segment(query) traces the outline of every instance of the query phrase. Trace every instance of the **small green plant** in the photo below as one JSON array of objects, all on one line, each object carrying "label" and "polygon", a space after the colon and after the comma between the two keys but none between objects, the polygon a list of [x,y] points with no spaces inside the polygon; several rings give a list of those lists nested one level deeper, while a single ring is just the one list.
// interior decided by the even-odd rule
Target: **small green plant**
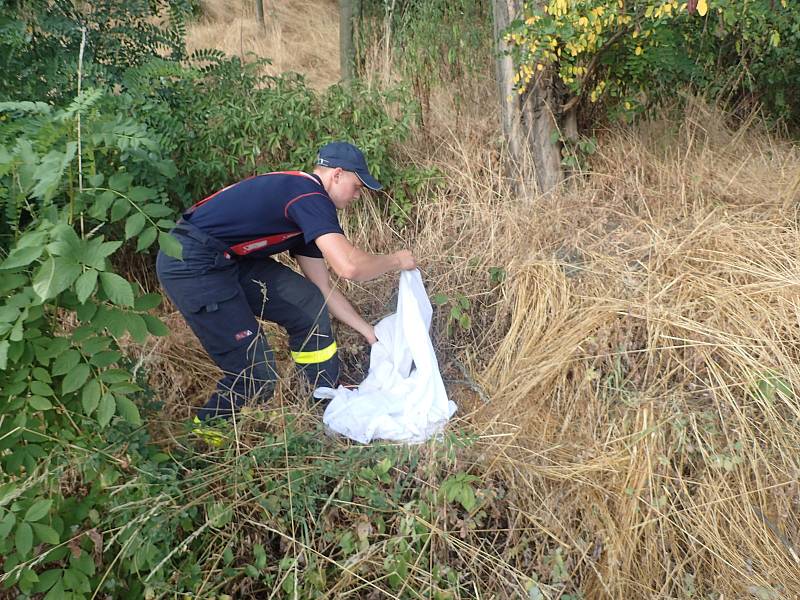
[{"label": "small green plant", "polygon": [[550,572],[550,580],[554,583],[563,583],[569,580],[569,572],[566,566],[562,548],[557,548],[555,551],[547,555],[544,560],[545,566],[549,568]]},{"label": "small green plant", "polygon": [[452,333],[453,325],[456,324],[463,330],[469,330],[471,327],[471,318],[469,312],[471,305],[470,300],[462,294],[457,293],[453,299],[444,294],[439,293],[433,296],[434,303],[438,306],[443,306],[450,305],[450,310],[447,319],[447,331],[449,336]]},{"label": "small green plant", "polygon": [[755,389],[753,392],[754,397],[761,401],[773,403],[777,400],[791,401],[795,399],[795,395],[788,379],[776,373],[764,373],[757,379]]},{"label": "small green plant", "polygon": [[590,158],[597,150],[597,139],[592,135],[591,137],[581,137],[574,141],[566,140],[562,140],[562,158],[561,162],[562,166],[570,168],[577,171],[584,171],[588,170],[588,162]]},{"label": "small green plant", "polygon": [[443,482],[440,488],[440,492],[443,498],[449,502],[458,501],[467,512],[472,512],[475,508],[477,504],[475,491],[473,484],[481,480],[478,477],[464,473],[459,473],[450,477]]},{"label": "small green plant", "polygon": [[507,275],[506,270],[502,267],[489,267],[488,271],[490,283],[492,286],[496,286],[500,285],[506,281]]}]

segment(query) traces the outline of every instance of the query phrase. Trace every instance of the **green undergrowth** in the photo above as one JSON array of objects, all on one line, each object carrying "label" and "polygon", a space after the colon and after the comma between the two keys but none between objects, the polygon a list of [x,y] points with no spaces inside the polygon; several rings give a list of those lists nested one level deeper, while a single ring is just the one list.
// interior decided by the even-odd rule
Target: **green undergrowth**
[{"label": "green undergrowth", "polygon": [[185,593],[195,597],[257,597],[275,592],[276,597],[322,598],[333,591],[382,590],[394,598],[450,598],[467,596],[480,570],[471,564],[470,533],[497,522],[496,505],[503,495],[502,487],[485,485],[466,459],[475,438],[456,432],[418,446],[379,444],[359,447],[325,435],[321,429],[299,425],[293,413],[255,411],[238,424],[236,441],[212,451],[187,440],[184,446],[164,448],[152,443],[147,428],[118,422],[102,436],[60,439],[40,461],[25,487],[7,484],[0,488],[0,551],[5,558],[3,583],[15,585],[22,598],[44,593],[46,598],[82,598],[105,593],[113,597],[162,597]]}]

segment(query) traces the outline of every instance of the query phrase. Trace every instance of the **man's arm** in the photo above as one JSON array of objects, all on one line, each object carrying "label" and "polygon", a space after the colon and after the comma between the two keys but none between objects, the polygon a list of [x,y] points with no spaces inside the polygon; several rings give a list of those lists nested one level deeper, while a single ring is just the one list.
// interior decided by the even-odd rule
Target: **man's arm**
[{"label": "man's arm", "polygon": [[335,318],[362,334],[369,344],[375,343],[376,339],[373,327],[362,318],[341,292],[331,286],[328,269],[323,259],[296,255],[296,259],[304,275],[320,289],[326,301],[328,308]]},{"label": "man's arm", "polygon": [[346,279],[360,282],[370,280],[390,271],[415,269],[416,265],[413,255],[407,250],[402,250],[391,254],[383,255],[370,254],[353,246],[344,235],[337,233],[328,233],[318,237],[315,241],[328,263],[336,274]]}]

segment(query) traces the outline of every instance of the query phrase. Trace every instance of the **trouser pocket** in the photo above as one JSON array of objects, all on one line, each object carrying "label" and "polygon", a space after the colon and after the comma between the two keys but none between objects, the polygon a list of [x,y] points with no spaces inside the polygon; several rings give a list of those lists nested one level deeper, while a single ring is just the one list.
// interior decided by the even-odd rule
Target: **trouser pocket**
[{"label": "trouser pocket", "polygon": [[215,358],[239,347],[245,347],[252,343],[259,331],[259,325],[251,311],[238,286],[232,289],[205,291],[184,299],[186,304],[185,318],[205,349]]}]

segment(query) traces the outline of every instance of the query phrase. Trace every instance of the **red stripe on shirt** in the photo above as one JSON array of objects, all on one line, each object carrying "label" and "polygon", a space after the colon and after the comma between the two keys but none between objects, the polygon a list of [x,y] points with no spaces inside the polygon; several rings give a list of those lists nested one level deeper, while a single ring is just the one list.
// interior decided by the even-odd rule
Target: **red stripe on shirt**
[{"label": "red stripe on shirt", "polygon": [[311,192],[313,193],[308,193],[300,195],[294,198],[287,203],[285,207],[284,214],[285,218],[289,219],[288,213],[288,209],[292,204],[298,200],[308,196],[316,195],[320,195],[326,197],[327,197],[325,193],[319,192]]},{"label": "red stripe on shirt", "polygon": [[313,180],[315,183],[319,184],[318,180],[313,176],[301,171],[282,171],[280,172],[272,172],[264,174],[251,176],[238,182],[232,184],[212,194],[190,207],[187,212],[192,212],[215,197],[219,194],[243,182],[256,177],[275,175],[289,175],[303,177]]}]

